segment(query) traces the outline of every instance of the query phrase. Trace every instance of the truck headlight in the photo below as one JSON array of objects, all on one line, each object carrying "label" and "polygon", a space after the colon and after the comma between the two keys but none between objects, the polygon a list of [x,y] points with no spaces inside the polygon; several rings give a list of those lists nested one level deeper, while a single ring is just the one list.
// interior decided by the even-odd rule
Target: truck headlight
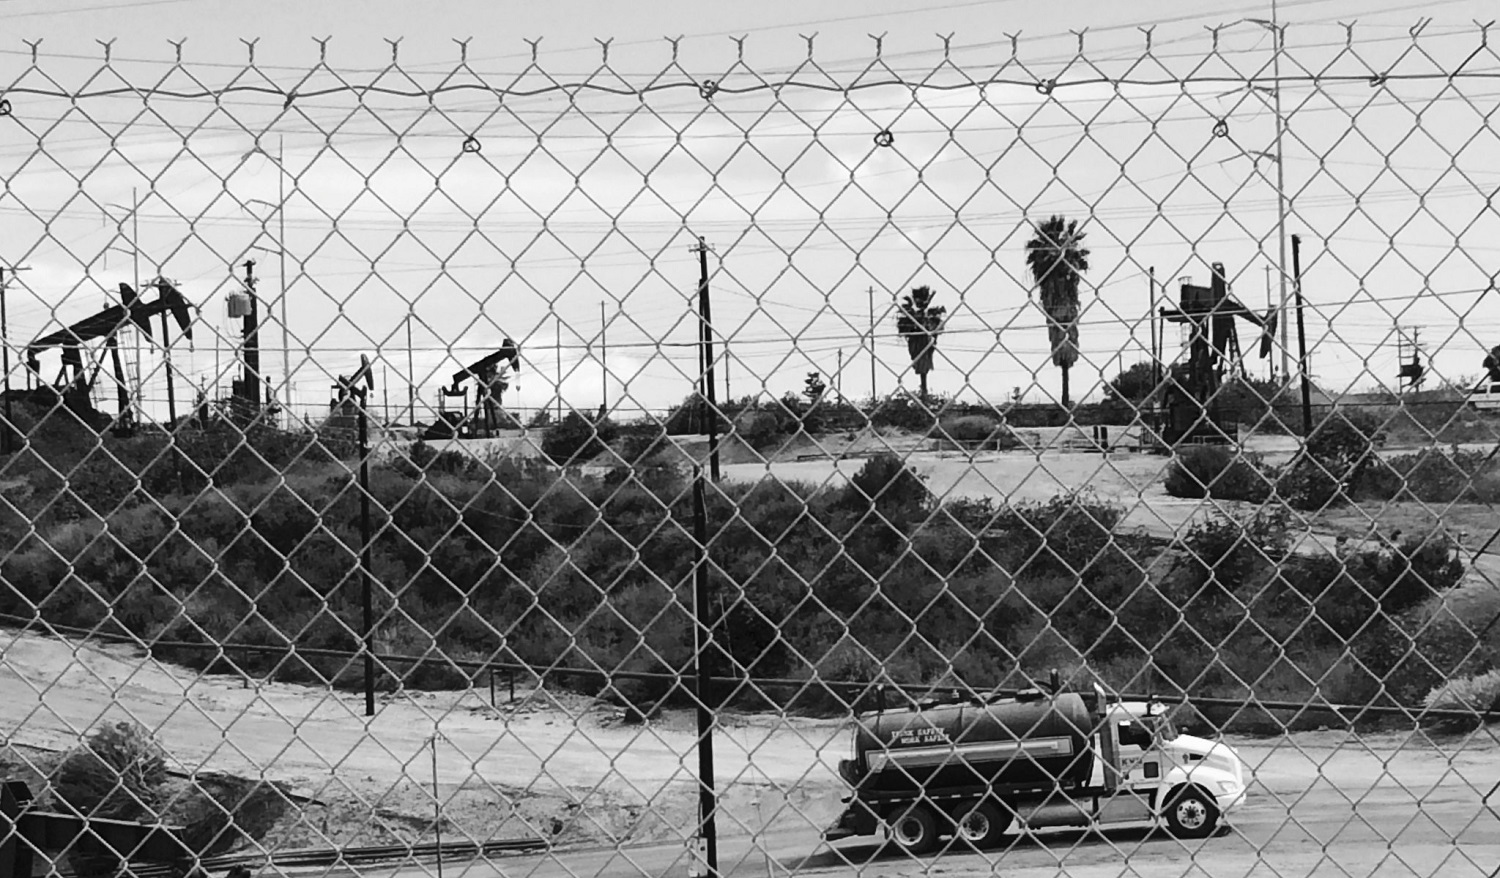
[{"label": "truck headlight", "polygon": [[1238,789],[1238,785],[1235,781],[1221,780],[1217,782],[1217,784],[1221,793],[1228,794],[1234,794]]}]

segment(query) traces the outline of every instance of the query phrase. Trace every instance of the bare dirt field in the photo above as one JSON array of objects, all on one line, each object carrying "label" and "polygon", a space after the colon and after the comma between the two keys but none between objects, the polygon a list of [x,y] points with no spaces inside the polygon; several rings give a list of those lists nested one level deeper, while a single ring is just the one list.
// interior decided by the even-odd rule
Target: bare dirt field
[{"label": "bare dirt field", "polygon": [[[42,762],[100,722],[134,718],[155,732],[179,771],[214,770],[286,782],[318,802],[291,813],[265,842],[283,848],[430,839],[433,834],[431,736],[437,731],[437,795],[443,801],[444,837],[484,839],[541,835],[557,842],[547,855],[469,864],[466,874],[590,875],[685,874],[682,840],[693,826],[696,762],[691,714],[673,712],[647,725],[625,725],[616,709],[585,698],[528,690],[513,704],[490,709],[485,692],[402,693],[381,699],[376,716],[366,720],[358,694],[205,675],[155,662],[130,647],[88,645],[28,633],[6,632],[0,640],[0,697],[9,707],[1,719],[7,763]],[[1500,860],[1500,822],[1495,805],[1500,727],[1465,735],[1303,733],[1268,739],[1232,739],[1256,775],[1249,805],[1226,836],[1188,845],[1137,829],[1021,837],[1005,855],[1006,875],[1054,874],[1101,875],[1192,862],[1206,875],[1333,874],[1334,865],[1371,865],[1357,874],[1489,875]],[[721,858],[727,873],[846,872],[850,861],[877,860],[877,875],[945,871],[988,874],[996,854],[951,854],[944,860],[909,861],[870,840],[850,840],[830,849],[817,834],[837,813],[842,787],[833,772],[850,743],[843,722],[781,716],[725,714],[715,732]],[[363,870],[365,874],[426,875],[431,866]]]}]

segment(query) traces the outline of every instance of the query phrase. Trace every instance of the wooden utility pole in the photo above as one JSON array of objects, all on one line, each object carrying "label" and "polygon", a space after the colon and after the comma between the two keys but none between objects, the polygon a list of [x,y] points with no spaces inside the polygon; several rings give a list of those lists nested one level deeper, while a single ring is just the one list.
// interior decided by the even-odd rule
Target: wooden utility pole
[{"label": "wooden utility pole", "polygon": [[700,401],[707,432],[711,479],[716,482],[720,479],[720,466],[717,436],[717,412],[714,372],[713,331],[709,290],[709,280],[707,254],[713,249],[700,236],[698,245],[689,250],[699,256],[700,277],[699,290],[701,371],[700,378]]},{"label": "wooden utility pole", "polygon": [[[716,807],[713,744],[713,717],[708,705],[712,672],[706,654],[712,644],[713,630],[710,609],[706,491],[701,464],[696,469],[693,487],[693,507],[695,554],[694,599],[694,656],[699,786],[699,821],[697,839],[708,878],[717,878],[718,872],[715,814]],[[717,443],[717,414],[714,398],[712,327],[709,293],[707,255],[710,248],[701,236],[696,246],[689,250],[699,256],[700,277],[699,282],[700,349],[699,404],[708,433],[710,465],[713,481],[720,479]]]},{"label": "wooden utility pole", "polygon": [[408,422],[412,425],[416,425],[415,407],[417,396],[412,336],[412,325],[413,313],[410,309],[406,321],[406,329],[408,361]]},{"label": "wooden utility pole", "polygon": [[242,340],[243,372],[238,395],[248,406],[247,418],[257,418],[261,413],[261,385],[258,334],[259,319],[255,277],[253,271],[255,260],[248,260],[244,263],[246,292],[248,297],[248,312],[242,319]]},{"label": "wooden utility pole", "polygon": [[1291,238],[1293,273],[1293,282],[1297,323],[1299,366],[1303,415],[1304,436],[1310,436],[1312,429],[1309,365],[1305,334],[1304,311],[1300,257],[1300,236],[1293,234]]},{"label": "wooden utility pole", "polygon": [[844,366],[844,353],[841,347],[837,353],[837,369],[834,376],[835,394],[836,401],[841,404],[843,401],[843,397],[841,387],[842,374]]},{"label": "wooden utility pole", "polygon": [[609,329],[609,321],[604,320],[604,299],[599,299],[598,304],[598,410],[608,413],[609,409],[609,348],[604,342],[604,335]]},{"label": "wooden utility pole", "polygon": [[869,308],[869,335],[868,342],[870,358],[870,398],[873,403],[876,398],[876,365],[875,342],[875,328],[876,330],[874,303],[874,288],[871,284],[867,289]]}]

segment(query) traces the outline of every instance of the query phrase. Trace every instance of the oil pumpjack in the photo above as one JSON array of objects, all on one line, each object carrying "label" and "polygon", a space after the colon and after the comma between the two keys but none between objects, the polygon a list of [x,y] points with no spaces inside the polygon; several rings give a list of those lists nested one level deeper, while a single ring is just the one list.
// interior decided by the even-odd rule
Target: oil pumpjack
[{"label": "oil pumpjack", "polygon": [[[474,437],[489,437],[509,421],[503,410],[503,394],[510,386],[511,378],[521,370],[519,348],[511,338],[505,338],[499,349],[452,375],[452,385],[441,387],[441,401],[455,398],[462,399],[459,411],[454,412],[441,405],[439,421],[428,430],[429,438]],[[471,379],[475,381],[473,410],[468,409],[468,389],[463,385]]]},{"label": "oil pumpjack", "polygon": [[[121,301],[64,328],[37,338],[27,346],[26,363],[29,370],[38,380],[40,392],[61,397],[67,407],[87,422],[98,423],[106,420],[93,406],[93,391],[104,364],[104,352],[89,354],[90,367],[85,367],[85,353],[90,342],[103,338],[103,350],[109,358],[117,395],[117,411],[109,426],[116,432],[129,432],[136,427],[136,400],[132,400],[130,387],[119,351],[118,333],[128,325],[134,326],[152,338],[151,318],[160,314],[162,321],[162,346],[168,343],[168,314],[176,321],[182,336],[192,340],[192,306],[179,291],[174,281],[159,277],[145,285],[158,291],[155,301],[145,301],[129,283],[119,283]],[[53,348],[61,349],[61,366],[55,380],[49,384],[42,377],[40,355]],[[172,371],[169,364],[166,373],[170,417],[175,420],[175,391]]]},{"label": "oil pumpjack", "polygon": [[1277,324],[1277,313],[1271,308],[1263,318],[1241,303],[1230,293],[1223,263],[1214,262],[1210,286],[1204,287],[1185,282],[1181,285],[1179,309],[1160,308],[1160,316],[1168,322],[1186,324],[1190,330],[1187,362],[1173,367],[1164,388],[1165,422],[1162,428],[1162,438],[1169,446],[1185,443],[1227,444],[1237,439],[1237,425],[1233,417],[1225,418],[1217,399],[1226,379],[1234,376],[1236,369],[1240,378],[1246,378],[1235,320],[1242,319],[1260,328],[1259,356],[1263,359],[1271,355]]},{"label": "oil pumpjack", "polygon": [[347,376],[338,376],[332,386],[335,395],[330,404],[330,412],[324,427],[342,429],[355,429],[360,412],[365,409],[369,392],[375,388],[372,367],[367,355],[361,355],[359,368],[352,374]]}]

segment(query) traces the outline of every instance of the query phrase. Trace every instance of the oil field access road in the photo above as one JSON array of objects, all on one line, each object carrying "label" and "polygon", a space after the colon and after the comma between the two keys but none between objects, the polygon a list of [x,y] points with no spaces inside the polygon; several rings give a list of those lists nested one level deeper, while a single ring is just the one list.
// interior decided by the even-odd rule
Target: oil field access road
[{"label": "oil field access road", "polygon": [[[861,872],[882,877],[942,873],[953,875],[1056,876],[1178,875],[1253,878],[1383,876],[1495,876],[1500,865],[1500,750],[1495,727],[1471,737],[1432,742],[1420,737],[1385,735],[1361,738],[1341,733],[1309,733],[1271,740],[1234,742],[1257,773],[1250,802],[1215,838],[1185,843],[1151,828],[1112,828],[1103,832],[1059,830],[1009,838],[1008,848],[980,853],[956,849],[915,860],[875,839],[850,839],[829,846],[794,813],[775,821],[756,837],[732,836],[720,842],[721,873],[734,876],[841,875]],[[686,852],[682,844],[655,844],[604,850],[559,850],[497,861],[494,865],[452,862],[447,866],[471,878],[503,874],[509,878],[589,878],[688,875]],[[433,863],[361,870],[369,878],[427,878],[435,873]]]}]

